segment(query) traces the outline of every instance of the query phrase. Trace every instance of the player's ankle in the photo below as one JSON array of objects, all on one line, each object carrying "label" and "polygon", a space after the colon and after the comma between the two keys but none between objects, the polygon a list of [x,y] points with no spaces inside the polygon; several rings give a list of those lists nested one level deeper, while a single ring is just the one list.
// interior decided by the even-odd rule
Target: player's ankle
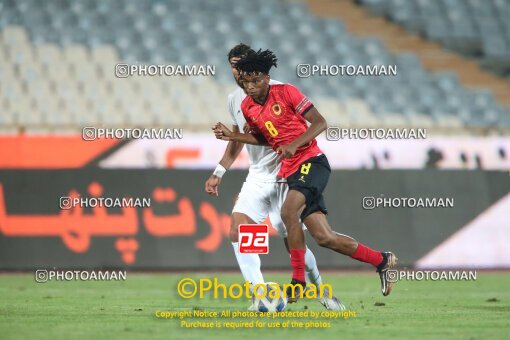
[{"label": "player's ankle", "polygon": [[379,271],[383,269],[387,262],[387,257],[385,253],[381,252],[382,258],[381,262],[376,266],[377,271]]},{"label": "player's ankle", "polygon": [[295,285],[298,284],[305,287],[306,285],[306,281],[298,279],[294,277],[292,277],[291,284]]}]

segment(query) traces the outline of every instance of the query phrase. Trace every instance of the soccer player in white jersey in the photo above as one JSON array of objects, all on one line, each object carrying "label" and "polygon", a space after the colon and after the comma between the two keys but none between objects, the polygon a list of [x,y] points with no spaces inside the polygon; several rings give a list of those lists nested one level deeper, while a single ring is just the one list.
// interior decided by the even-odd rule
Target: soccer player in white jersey
[{"label": "soccer player in white jersey", "polygon": [[[261,263],[259,254],[240,254],[238,240],[238,224],[257,224],[262,223],[268,215],[272,225],[283,240],[288,251],[287,232],[280,216],[281,208],[288,190],[287,182],[277,182],[277,175],[280,169],[281,163],[280,157],[268,146],[250,145],[246,144],[250,163],[248,175],[242,187],[232,212],[232,221],[230,231],[230,237],[238,264],[245,280],[250,282],[253,286],[265,283],[260,269]],[[239,87],[228,96],[228,107],[233,123],[233,130],[239,132],[240,128],[244,128],[246,122],[241,109],[241,103],[246,96],[240,85],[238,72],[235,66],[236,62],[251,50],[249,46],[241,43],[233,48],[228,55],[228,60],[231,66],[233,75]],[[205,190],[208,194],[218,196],[218,189],[223,175],[235,160],[245,144],[233,141],[228,143],[224,154],[214,172],[205,183]],[[322,282],[315,258],[311,250],[307,248],[305,254],[305,264],[306,280],[310,283],[316,285],[318,293]],[[335,297],[329,298],[329,292],[325,292],[324,297],[318,300],[329,310],[345,310],[344,305]],[[252,304],[249,309],[256,311],[256,307]],[[281,82],[270,80],[275,84]]]}]

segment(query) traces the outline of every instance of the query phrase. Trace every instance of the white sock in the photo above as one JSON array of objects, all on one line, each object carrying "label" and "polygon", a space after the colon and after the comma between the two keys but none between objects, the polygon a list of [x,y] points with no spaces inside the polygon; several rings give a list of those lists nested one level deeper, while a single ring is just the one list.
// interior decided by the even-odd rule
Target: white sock
[{"label": "white sock", "polygon": [[239,251],[239,247],[238,242],[232,242],[232,244],[238,264],[243,276],[245,281],[249,281],[254,287],[258,284],[264,284],[263,276],[260,269],[261,265],[260,258],[258,254],[241,254]]},{"label": "white sock", "polygon": [[315,257],[312,251],[308,248],[306,248],[305,257],[305,267],[306,281],[310,283],[317,285],[315,286],[319,286],[322,284],[322,280],[317,265]]}]

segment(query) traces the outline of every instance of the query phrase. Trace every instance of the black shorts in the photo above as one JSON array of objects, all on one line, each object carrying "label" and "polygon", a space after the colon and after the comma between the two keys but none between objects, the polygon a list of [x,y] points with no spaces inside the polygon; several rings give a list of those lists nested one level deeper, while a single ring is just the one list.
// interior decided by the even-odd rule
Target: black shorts
[{"label": "black shorts", "polygon": [[325,155],[320,155],[308,159],[299,166],[298,170],[287,178],[287,182],[290,190],[296,190],[302,193],[305,197],[306,206],[301,215],[301,220],[303,221],[305,217],[317,211],[320,211],[327,215],[327,209],[325,205],[324,199],[322,194],[328,182],[331,171],[329,163]]}]

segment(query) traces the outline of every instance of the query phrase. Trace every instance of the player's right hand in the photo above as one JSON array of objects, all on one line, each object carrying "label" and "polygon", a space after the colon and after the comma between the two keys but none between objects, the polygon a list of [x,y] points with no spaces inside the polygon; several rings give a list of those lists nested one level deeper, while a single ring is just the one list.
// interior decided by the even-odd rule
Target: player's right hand
[{"label": "player's right hand", "polygon": [[218,188],[221,182],[221,178],[214,175],[211,175],[205,184],[205,192],[212,196],[218,196]]}]

